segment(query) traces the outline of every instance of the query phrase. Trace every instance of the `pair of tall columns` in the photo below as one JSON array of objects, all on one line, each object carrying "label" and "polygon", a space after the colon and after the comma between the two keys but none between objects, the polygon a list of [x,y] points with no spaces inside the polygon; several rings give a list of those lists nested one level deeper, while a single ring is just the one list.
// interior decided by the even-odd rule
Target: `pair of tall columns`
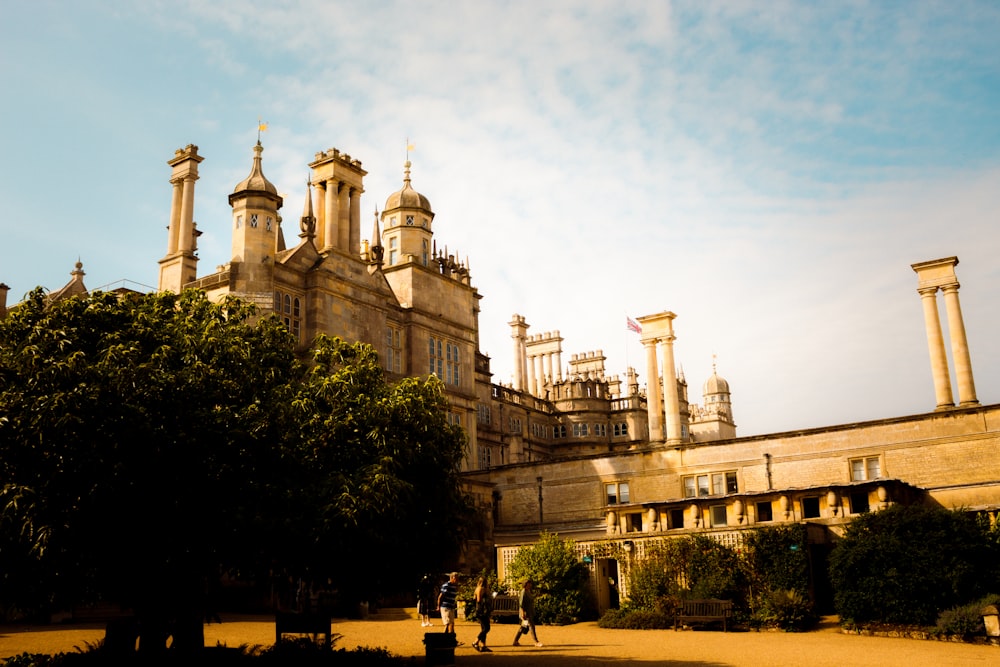
[{"label": "pair of tall columns", "polygon": [[348,252],[356,252],[360,250],[360,199],[361,191],[347,183],[333,179],[327,179],[315,183],[320,200],[318,208],[319,218],[317,226],[318,236],[317,242],[321,251],[328,251],[335,248]]},{"label": "pair of tall columns", "polygon": [[199,178],[198,165],[204,158],[198,155],[198,147],[190,143],[186,148],[175,150],[175,157],[167,163],[174,169],[170,181],[173,187],[170,216],[168,228],[168,243],[167,256],[179,253],[190,255],[194,250],[194,223],[193,219],[195,182]]},{"label": "pair of tall columns", "polygon": [[[672,320],[677,316],[671,312],[663,312],[658,314],[637,318],[642,328],[642,343],[646,352],[647,382],[647,404],[650,441],[663,441],[669,444],[677,444],[683,441],[673,346],[674,336],[672,328]],[[662,354],[662,386],[660,382],[660,371],[657,353]]]},{"label": "pair of tall columns", "polygon": [[958,294],[960,285],[954,269],[958,262],[958,257],[950,257],[911,265],[918,276],[918,291],[922,300],[937,409],[946,409],[954,406],[950,374],[936,296],[939,289],[943,293],[952,353],[958,389],[959,406],[978,405],[973,377],[970,354]]}]

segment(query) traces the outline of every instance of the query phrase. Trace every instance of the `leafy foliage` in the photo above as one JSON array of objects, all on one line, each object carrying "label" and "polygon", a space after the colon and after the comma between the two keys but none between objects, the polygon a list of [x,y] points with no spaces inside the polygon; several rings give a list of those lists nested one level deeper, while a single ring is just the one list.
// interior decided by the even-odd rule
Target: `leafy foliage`
[{"label": "leafy foliage", "polygon": [[778,589],[772,591],[766,596],[758,614],[758,618],[763,624],[779,628],[788,631],[803,631],[813,626],[816,620],[812,604],[807,595],[795,589]]},{"label": "leafy foliage", "polygon": [[[0,612],[23,614],[98,600],[115,600],[134,607],[148,629],[174,623],[174,646],[197,646],[206,592],[222,573],[265,582],[269,572],[328,581],[346,596],[367,600],[403,581],[407,589],[420,572],[434,570],[456,555],[471,509],[459,488],[458,473],[465,446],[464,433],[447,423],[442,385],[436,378],[388,384],[372,347],[323,337],[316,343],[310,365],[297,361],[291,336],[275,318],[259,318],[252,306],[233,299],[214,305],[202,293],[127,295],[101,293],[49,303],[39,289],[0,322]],[[177,632],[184,621],[193,635]]]},{"label": "leafy foliage", "polygon": [[742,562],[747,587],[746,600],[751,622],[758,625],[779,627],[788,630],[802,630],[813,624],[816,620],[809,597],[809,560],[806,539],[806,529],[804,525],[797,525],[760,528],[746,532]]},{"label": "leafy foliage", "polygon": [[950,635],[964,637],[985,634],[985,627],[983,617],[983,608],[989,605],[1000,606],[1000,594],[990,594],[976,601],[942,611],[938,618],[932,633],[936,635]]},{"label": "leafy foliage", "polygon": [[861,516],[849,525],[843,538],[833,550],[830,560],[830,574],[835,592],[835,604],[843,622],[851,623],[877,622],[926,625],[933,624],[941,610],[976,599],[986,593],[996,581],[997,571],[995,542],[974,517],[961,512],[928,507],[895,505],[885,510]]},{"label": "leafy foliage", "polygon": [[577,558],[574,541],[562,539],[555,533],[542,533],[538,542],[531,546],[520,549],[508,567],[505,585],[512,591],[518,591],[525,580],[532,579],[536,591],[535,608],[538,622],[557,624],[573,622],[579,619],[587,604],[586,585],[589,574],[585,565]]},{"label": "leafy foliage", "polygon": [[691,599],[712,598],[736,600],[740,599],[741,573],[737,554],[731,549],[710,538],[700,535],[692,535],[685,537],[652,541],[646,544],[645,558],[633,565],[629,571],[629,593],[628,608],[655,611],[669,611],[673,606],[673,600],[679,598]]}]

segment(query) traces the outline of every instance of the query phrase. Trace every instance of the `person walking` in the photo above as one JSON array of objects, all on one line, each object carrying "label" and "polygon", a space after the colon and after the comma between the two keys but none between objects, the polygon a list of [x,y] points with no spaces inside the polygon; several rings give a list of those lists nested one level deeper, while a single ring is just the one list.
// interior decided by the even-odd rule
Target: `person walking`
[{"label": "person walking", "polygon": [[431,627],[433,624],[430,618],[431,608],[434,603],[434,592],[435,584],[430,575],[425,575],[422,579],[418,586],[417,592],[418,604],[418,613],[420,617],[422,627]]},{"label": "person walking", "polygon": [[532,580],[528,579],[524,583],[523,587],[519,594],[519,612],[521,623],[513,642],[513,646],[519,646],[519,640],[522,634],[526,634],[530,633],[536,647],[541,647],[544,645],[538,640],[535,628],[534,593]]},{"label": "person walking", "polygon": [[476,612],[480,625],[480,631],[475,642],[473,644],[473,648],[480,652],[491,652],[486,643],[486,639],[491,627],[491,616],[493,609],[493,596],[489,586],[487,585],[485,577],[479,577],[474,594],[476,605]]},{"label": "person walking", "polygon": [[449,576],[449,580],[442,585],[438,596],[437,605],[441,615],[445,633],[455,633],[455,623],[457,619],[458,572],[452,572]]}]

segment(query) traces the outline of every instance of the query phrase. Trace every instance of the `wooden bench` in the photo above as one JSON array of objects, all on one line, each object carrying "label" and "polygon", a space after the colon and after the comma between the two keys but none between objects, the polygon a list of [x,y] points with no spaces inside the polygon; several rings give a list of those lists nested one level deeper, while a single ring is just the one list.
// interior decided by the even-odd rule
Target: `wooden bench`
[{"label": "wooden bench", "polygon": [[674,617],[674,629],[678,631],[679,625],[692,621],[722,621],[723,631],[727,632],[727,620],[732,617],[732,601],[716,599],[693,599],[689,600],[681,600]]},{"label": "wooden bench", "polygon": [[332,618],[328,613],[320,612],[275,612],[275,623],[276,643],[280,643],[283,634],[299,634],[318,635],[322,634],[325,638],[326,648],[332,648]]},{"label": "wooden bench", "polygon": [[497,595],[493,600],[493,609],[491,617],[496,620],[503,618],[518,618],[520,614],[520,607],[518,597],[509,595]]}]

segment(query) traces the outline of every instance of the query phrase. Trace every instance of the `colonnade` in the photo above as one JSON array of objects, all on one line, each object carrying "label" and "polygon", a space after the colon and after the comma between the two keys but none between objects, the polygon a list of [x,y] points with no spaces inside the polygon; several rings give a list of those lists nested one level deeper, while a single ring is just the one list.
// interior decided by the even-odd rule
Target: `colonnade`
[{"label": "colonnade", "polygon": [[543,397],[546,380],[556,383],[562,381],[561,344],[563,340],[558,331],[548,332],[532,336],[527,335],[528,325],[524,317],[514,314],[509,325],[513,329],[511,334],[514,344],[514,370],[513,385],[515,390],[527,392],[539,397]]},{"label": "colonnade", "polygon": [[950,257],[910,265],[918,276],[918,291],[922,301],[935,393],[937,410],[954,407],[950,373],[936,296],[939,289],[943,293],[953,360],[958,388],[959,406],[978,405],[973,377],[970,354],[958,294],[960,285],[954,269],[958,262],[958,257]]}]

